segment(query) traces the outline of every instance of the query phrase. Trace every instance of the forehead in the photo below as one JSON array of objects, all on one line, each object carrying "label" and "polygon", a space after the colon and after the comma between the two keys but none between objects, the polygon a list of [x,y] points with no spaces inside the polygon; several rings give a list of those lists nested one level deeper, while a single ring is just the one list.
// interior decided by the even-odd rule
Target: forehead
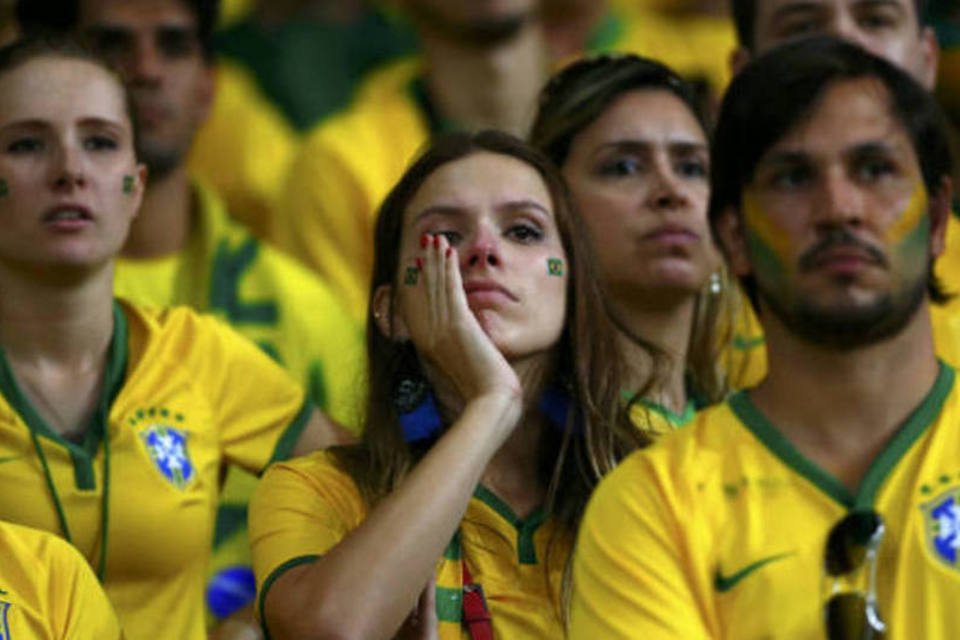
[{"label": "forehead", "polygon": [[33,59],[0,76],[0,116],[5,121],[24,119],[55,119],[98,118],[129,124],[123,90],[117,79],[105,69],[89,61],[50,56]]},{"label": "forehead", "polygon": [[186,2],[179,0],[81,0],[79,21],[82,27],[99,26],[107,26],[135,28],[139,27],[146,28],[163,25],[173,25],[197,28],[197,19]]},{"label": "forehead", "polygon": [[653,140],[663,138],[673,141],[705,143],[706,136],[699,123],[689,108],[678,96],[667,90],[656,89],[650,90],[629,90],[613,100],[596,120],[584,129],[585,137],[615,138],[632,139],[636,138]]},{"label": "forehead", "polygon": [[468,211],[520,201],[534,201],[546,210],[552,212],[551,197],[547,187],[537,170],[525,162],[511,156],[487,152],[478,152],[442,165],[426,178],[412,199],[406,211],[408,221],[430,207],[441,207]]},{"label": "forehead", "polygon": [[915,0],[755,0],[756,21],[755,26],[759,31],[770,26],[771,22],[780,18],[794,14],[807,13],[813,13],[835,15],[855,15],[859,12],[886,7],[898,9],[915,21],[917,20]]},{"label": "forehead", "polygon": [[910,136],[903,123],[894,114],[890,101],[890,94],[880,81],[871,78],[844,80],[828,85],[814,103],[808,115],[788,130],[780,140],[774,144],[765,156],[784,151],[826,157],[844,154],[851,150],[867,144],[880,144],[897,152],[911,156],[916,165],[916,157]]}]

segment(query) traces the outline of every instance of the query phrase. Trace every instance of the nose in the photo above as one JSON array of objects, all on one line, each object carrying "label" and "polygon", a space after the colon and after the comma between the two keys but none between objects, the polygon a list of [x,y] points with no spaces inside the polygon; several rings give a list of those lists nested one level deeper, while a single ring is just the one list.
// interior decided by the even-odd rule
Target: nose
[{"label": "nose", "polygon": [[470,240],[463,254],[464,266],[471,268],[483,268],[500,266],[502,259],[496,234],[491,231],[480,227]]},{"label": "nose", "polygon": [[876,53],[873,49],[873,43],[867,38],[867,34],[864,31],[858,24],[854,16],[848,15],[841,12],[836,15],[830,24],[828,30],[828,34],[843,39],[847,40],[871,52]]},{"label": "nose", "polygon": [[862,195],[856,184],[845,174],[838,172],[832,172],[827,174],[823,182],[816,207],[817,224],[821,227],[852,226],[859,226],[863,220],[864,206]]},{"label": "nose", "polygon": [[140,36],[136,38],[135,44],[125,65],[129,81],[145,83],[156,82],[161,78],[163,58],[156,45],[155,38],[147,36]]},{"label": "nose", "polygon": [[71,189],[77,187],[84,187],[87,183],[87,177],[84,169],[82,160],[78,151],[69,146],[63,146],[57,153],[57,160],[54,169],[54,186],[60,189]]},{"label": "nose", "polygon": [[670,163],[668,159],[660,159],[654,163],[651,172],[651,184],[647,199],[647,206],[654,210],[671,209],[680,207],[688,203],[688,198],[684,188]]}]

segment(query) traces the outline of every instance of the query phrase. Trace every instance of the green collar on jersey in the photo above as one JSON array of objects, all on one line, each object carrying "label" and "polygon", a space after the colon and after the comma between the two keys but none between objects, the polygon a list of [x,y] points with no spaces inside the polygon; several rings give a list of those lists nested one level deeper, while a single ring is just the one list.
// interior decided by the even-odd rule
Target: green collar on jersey
[{"label": "green collar on jersey", "polygon": [[109,411],[124,382],[128,357],[128,333],[127,320],[120,303],[115,300],[113,304],[113,331],[101,393],[82,442],[74,443],[64,438],[47,424],[19,387],[4,352],[0,348],[0,391],[12,408],[16,411],[32,432],[54,442],[68,450],[74,463],[76,486],[82,489],[94,489],[93,463],[102,438],[106,435]]},{"label": "green collar on jersey", "polygon": [[812,483],[839,503],[849,508],[871,508],[880,487],[901,459],[939,415],[943,405],[953,386],[955,377],[954,369],[941,361],[938,375],[930,390],[918,406],[909,416],[869,467],[855,496],[835,477],[798,451],[790,441],[763,415],[751,401],[746,390],[733,395],[728,401],[731,410],[754,435],[789,467]]}]

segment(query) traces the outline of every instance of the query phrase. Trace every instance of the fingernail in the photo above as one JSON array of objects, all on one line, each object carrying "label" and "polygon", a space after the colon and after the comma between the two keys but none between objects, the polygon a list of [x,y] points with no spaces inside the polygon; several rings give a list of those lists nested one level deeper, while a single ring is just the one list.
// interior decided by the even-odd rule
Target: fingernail
[{"label": "fingernail", "polygon": [[429,235],[424,233],[421,237],[420,242],[421,248],[426,248],[429,242]]},{"label": "fingernail", "polygon": [[445,256],[449,258],[451,256],[452,252],[452,247],[447,247],[445,252]]},{"label": "fingernail", "polygon": [[433,242],[434,248],[439,248],[440,241],[440,237],[439,234],[433,237]]},{"label": "fingernail", "polygon": [[422,269],[423,267],[423,260],[419,257],[415,258],[415,263],[418,269]]}]

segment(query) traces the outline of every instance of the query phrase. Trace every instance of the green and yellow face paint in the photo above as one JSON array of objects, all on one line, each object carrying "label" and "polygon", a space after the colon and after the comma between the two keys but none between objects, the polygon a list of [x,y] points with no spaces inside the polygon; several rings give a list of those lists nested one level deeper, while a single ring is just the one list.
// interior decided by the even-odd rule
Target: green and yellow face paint
[{"label": "green and yellow face paint", "polygon": [[920,264],[926,269],[926,257],[929,251],[930,227],[929,200],[926,188],[922,181],[918,182],[905,209],[898,218],[889,228],[886,233],[886,239],[891,249],[891,254],[906,265],[915,263]]},{"label": "green and yellow face paint", "polygon": [[135,179],[133,175],[123,175],[122,187],[123,193],[129,195],[134,192]]},{"label": "green and yellow face paint", "polygon": [[791,240],[785,231],[774,223],[769,215],[765,213],[752,189],[747,189],[743,196],[742,205],[744,232],[749,254],[753,263],[754,277],[762,274],[765,280],[778,287],[786,285],[790,275],[796,270],[790,259]]},{"label": "green and yellow face paint", "polygon": [[7,181],[4,179],[0,178],[0,197],[5,197],[9,195],[9,187]]},{"label": "green and yellow face paint", "polygon": [[548,275],[556,277],[562,277],[564,272],[564,264],[562,259],[553,257],[551,258],[547,258],[547,271]]}]

